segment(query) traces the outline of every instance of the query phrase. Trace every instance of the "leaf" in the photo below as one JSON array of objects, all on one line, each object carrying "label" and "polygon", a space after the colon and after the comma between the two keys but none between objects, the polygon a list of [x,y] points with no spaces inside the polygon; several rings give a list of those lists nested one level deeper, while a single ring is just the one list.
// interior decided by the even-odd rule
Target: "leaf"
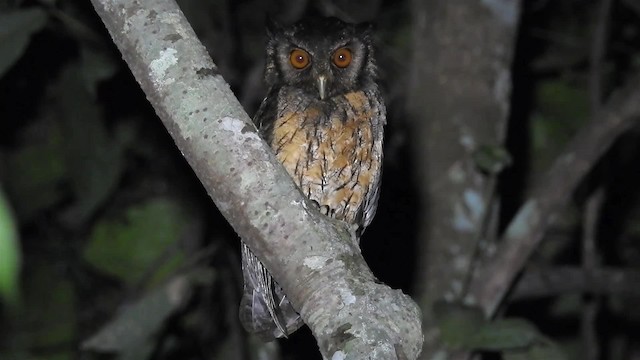
[{"label": "leaf", "polygon": [[475,334],[468,339],[467,345],[467,349],[476,349],[494,351],[498,351],[508,349],[514,349],[528,347],[536,341],[542,338],[536,328],[529,322],[523,319],[509,318],[495,320],[495,321],[484,324]]},{"label": "leaf", "polygon": [[59,203],[62,198],[73,194],[74,202],[60,214],[61,220],[70,226],[74,227],[83,223],[94,215],[96,210],[107,200],[116,189],[123,175],[125,168],[125,151],[135,139],[135,130],[126,122],[115,127],[113,132],[108,131],[103,116],[102,109],[87,92],[78,64],[73,62],[66,67],[57,83],[51,87],[50,96],[55,99],[53,110],[42,111],[56,116],[45,116],[28,128],[23,134],[17,150],[9,152],[6,158],[6,170],[3,175],[8,197],[13,200],[17,217],[23,223],[27,222],[39,212]]},{"label": "leaf", "polygon": [[549,309],[549,313],[555,318],[574,317],[578,317],[581,313],[581,309],[583,302],[583,298],[582,294],[564,294],[557,297],[553,300]]},{"label": "leaf", "polygon": [[113,77],[119,68],[119,65],[111,54],[107,53],[105,50],[83,44],[81,48],[82,69],[85,86],[92,97],[96,96],[97,87],[101,81],[108,79]]},{"label": "leaf", "polygon": [[537,85],[535,94],[536,112],[532,115],[530,132],[531,134],[532,174],[541,174],[547,169],[555,158],[573,136],[589,119],[589,103],[588,94],[584,87],[577,86],[563,78],[544,81]]},{"label": "leaf", "polygon": [[165,321],[185,304],[190,297],[191,291],[194,284],[202,282],[204,277],[211,284],[213,273],[209,270],[198,270],[189,274],[180,276],[173,279],[166,285],[149,293],[134,303],[123,308],[112,321],[107,324],[89,339],[83,342],[82,347],[87,350],[120,354],[120,359],[145,359],[153,349],[152,339],[161,329]]},{"label": "leaf", "polygon": [[15,314],[16,318],[13,322],[22,330],[16,337],[23,337],[28,343],[30,348],[49,348],[56,349],[55,353],[69,352],[73,350],[73,340],[76,336],[77,327],[76,310],[76,297],[75,288],[71,282],[63,276],[60,264],[56,264],[49,259],[32,258],[24,270],[24,306]]},{"label": "leaf", "polygon": [[89,94],[79,73],[80,69],[78,63],[71,63],[64,71],[54,90],[57,95],[57,114],[64,138],[64,151],[69,177],[76,200],[72,207],[63,213],[63,220],[69,225],[78,225],[84,222],[92,216],[100,205],[104,203],[116,188],[123,175],[125,166],[124,159],[125,144],[112,136],[107,129],[104,121],[102,109]]},{"label": "leaf", "polygon": [[535,95],[539,110],[543,114],[549,119],[553,121],[555,125],[558,125],[557,130],[573,132],[589,119],[589,105],[588,94],[584,87],[578,86],[569,82],[566,78],[555,78],[540,83],[537,87]]},{"label": "leaf", "polygon": [[8,12],[0,15],[0,77],[21,57],[28,45],[31,35],[41,29],[46,24],[47,16],[43,10],[36,7],[27,9]]},{"label": "leaf", "polygon": [[506,351],[502,354],[504,360],[566,360],[567,356],[563,353],[559,347],[550,341],[542,341],[544,342],[537,343],[525,349]]},{"label": "leaf", "polygon": [[185,229],[189,220],[182,206],[168,198],[156,198],[142,204],[132,206],[126,210],[122,218],[101,219],[94,227],[88,243],[84,251],[84,257],[97,268],[122,280],[130,285],[134,285],[141,281],[147,270],[154,265],[166,255],[168,249],[173,256],[162,263],[161,267],[155,271],[157,277],[163,277],[181,264],[184,256],[183,252],[177,245],[180,237]]},{"label": "leaf", "polygon": [[474,163],[480,168],[480,170],[488,174],[493,175],[497,174],[512,164],[512,159],[508,151],[502,146],[495,146],[485,145],[478,148],[473,154]]},{"label": "leaf", "polygon": [[16,226],[9,204],[1,190],[0,193],[0,299],[12,305],[16,305],[18,301],[19,293],[18,283],[21,258],[18,242],[18,234]]},{"label": "leaf", "polygon": [[492,322],[487,322],[479,309],[452,304],[441,305],[435,304],[434,311],[439,326],[441,339],[447,346],[455,349],[499,351],[510,349],[520,349],[525,348],[544,338],[532,324],[525,320],[513,318],[499,319]]},{"label": "leaf", "polygon": [[6,187],[7,195],[12,201],[16,215],[21,223],[27,223],[39,212],[46,209],[59,202],[65,194],[62,185],[67,176],[64,155],[61,144],[63,137],[56,123],[40,121],[27,129],[24,134],[24,140],[18,149],[7,153],[3,177]]},{"label": "leaf", "polygon": [[468,348],[467,342],[483,325],[485,321],[483,314],[479,309],[451,303],[441,302],[437,302],[434,306],[434,311],[439,328],[442,341],[449,347],[458,349],[461,348]]}]

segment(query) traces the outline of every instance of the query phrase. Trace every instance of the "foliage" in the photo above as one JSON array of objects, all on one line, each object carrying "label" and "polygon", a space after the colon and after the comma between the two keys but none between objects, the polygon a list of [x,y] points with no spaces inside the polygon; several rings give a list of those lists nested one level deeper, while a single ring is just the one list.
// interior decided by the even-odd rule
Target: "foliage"
[{"label": "foliage", "polygon": [[[165,135],[159,130],[140,132],[146,105],[143,98],[124,109],[122,98],[105,97],[104,89],[125,68],[106,34],[93,31],[97,18],[90,10],[73,2],[61,2],[64,12],[50,4],[15,9],[0,14],[0,75],[4,75],[1,84],[20,95],[30,94],[29,108],[9,97],[3,100],[0,127],[13,137],[4,138],[0,154],[0,180],[6,190],[7,200],[0,198],[0,298],[17,306],[5,309],[2,330],[14,335],[0,340],[0,358],[71,358],[78,348],[73,344],[88,337],[126,298],[140,292],[151,291],[139,299],[134,318],[129,312],[113,321],[125,334],[137,324],[148,323],[142,337],[128,337],[128,343],[139,349],[153,350],[153,341],[171,315],[182,308],[196,287],[211,284],[212,276],[176,275],[187,263],[186,245],[194,249],[201,236],[198,217],[193,215],[197,203],[189,202],[188,190],[179,197],[167,190],[187,177],[172,174],[182,165],[178,156],[156,159],[167,151],[158,147],[157,138]],[[18,225],[25,254],[22,284],[18,283],[21,257],[18,240]],[[118,319],[128,319],[126,325],[118,325]],[[17,294],[21,288],[24,296],[20,301]],[[162,293],[168,302],[162,307]],[[108,325],[102,334],[111,332]]]},{"label": "foliage", "polygon": [[539,359],[558,360],[566,359],[561,350],[552,342],[539,332],[533,324],[525,319],[515,318],[504,318],[491,321],[487,321],[479,309],[448,303],[436,303],[436,310],[441,339],[449,348],[473,351],[493,351],[502,353],[505,359],[526,359],[535,360]]},{"label": "foliage", "polygon": [[[308,334],[295,334],[288,342],[259,345],[238,326],[237,313],[240,280],[236,237],[214,207],[155,116],[89,3],[70,0],[12,1],[0,2],[0,240],[0,329],[0,359],[60,359],[114,356],[121,359],[314,358],[315,344]],[[217,65],[251,115],[266,93],[261,80],[265,13],[273,12],[278,20],[289,21],[308,13],[377,18],[380,37],[379,63],[389,105],[389,122],[385,142],[385,172],[378,215],[363,243],[363,251],[379,279],[408,291],[414,286],[416,254],[415,219],[422,206],[415,198],[420,191],[411,159],[423,154],[412,154],[404,106],[410,81],[412,43],[411,2],[333,1],[305,2],[208,0],[200,2],[183,1],[183,8]],[[562,1],[526,2],[515,68],[510,144],[480,144],[471,155],[475,166],[486,176],[503,175],[496,196],[514,208],[576,132],[590,120],[589,45],[596,2]],[[633,331],[640,321],[636,298],[623,294],[564,294],[507,302],[500,317],[490,321],[474,308],[444,303],[437,309],[441,340],[448,348],[498,354],[505,359],[584,359],[580,326],[586,302],[595,297],[601,309],[596,325],[603,359],[620,360],[640,349],[640,339]],[[561,215],[531,264],[538,267],[580,266],[583,202],[594,187],[605,187],[608,196],[597,224],[599,257],[608,266],[636,270],[640,259],[639,133],[635,130],[621,141],[583,184],[572,206]],[[605,97],[640,67],[640,13],[630,0],[616,3],[602,71]],[[506,206],[495,223],[508,221],[514,210]],[[477,252],[491,252],[495,245],[491,242]]]},{"label": "foliage", "polygon": [[[134,285],[142,281],[146,270],[152,267],[176,245],[183,232],[188,220],[184,211],[176,202],[166,198],[150,199],[147,203],[132,206],[124,211],[120,219],[103,219],[95,224],[84,251],[84,258],[91,264],[105,273],[110,274],[130,285]],[[180,265],[184,257],[180,249],[174,250],[170,262],[165,262],[160,269],[155,269],[156,277],[164,278]],[[154,281],[147,280],[152,286]]]},{"label": "foliage", "polygon": [[30,8],[32,9],[20,10],[0,14],[0,24],[3,24],[0,28],[0,76],[6,72],[23,54],[29,42],[31,35],[41,30],[46,23],[47,18],[45,12],[39,8]]},{"label": "foliage", "polygon": [[124,308],[105,326],[96,334],[85,341],[82,346],[85,349],[95,351],[120,354],[120,359],[129,359],[134,360],[148,357],[153,350],[153,341],[156,333],[170,316],[185,305],[191,294],[190,290],[194,284],[198,282],[206,284],[211,282],[211,274],[202,272],[184,275],[174,278],[168,284],[150,292],[136,302]]},{"label": "foliage", "polygon": [[12,212],[6,199],[2,191],[0,194],[0,299],[15,306],[18,300],[18,282],[20,263],[20,251],[18,247],[18,236],[17,229]]}]

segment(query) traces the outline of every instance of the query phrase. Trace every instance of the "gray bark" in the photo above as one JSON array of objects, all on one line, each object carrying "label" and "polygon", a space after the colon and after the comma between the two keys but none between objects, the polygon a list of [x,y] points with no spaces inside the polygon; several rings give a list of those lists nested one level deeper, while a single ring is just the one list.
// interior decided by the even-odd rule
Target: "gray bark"
[{"label": "gray bark", "polygon": [[425,343],[423,358],[448,358],[447,351],[438,346],[438,331],[434,324],[432,306],[434,302],[443,299],[454,301],[462,298],[474,267],[474,259],[490,219],[496,178],[482,173],[473,161],[473,154],[483,146],[498,147],[504,143],[511,91],[511,64],[520,9],[519,1],[422,1],[414,0],[412,6],[414,29],[412,72],[408,103],[408,110],[412,122],[415,165],[419,184],[422,188],[421,198],[423,206],[419,234],[420,245],[416,289],[423,312]]},{"label": "gray bark", "polygon": [[615,91],[590,122],[580,130],[568,144],[542,179],[534,186],[530,197],[521,207],[508,226],[494,255],[488,259],[471,285],[467,301],[479,305],[489,317],[494,315],[516,277],[525,265],[527,260],[540,243],[548,227],[566,205],[577,186],[618,137],[638,122],[640,115],[640,76],[636,75],[630,78],[625,86]]},{"label": "gray bark", "polygon": [[220,75],[216,67],[173,0],[158,0],[141,2],[124,0],[91,0],[151,104],[221,212],[284,289],[314,334],[325,359],[416,359],[421,349],[422,339],[419,309],[407,295],[378,283],[364,262],[349,230],[341,223],[331,221],[319,213],[299,191],[284,169],[277,161]]},{"label": "gray bark", "polygon": [[[461,301],[480,307],[489,318],[494,315],[529,257],[540,243],[548,227],[568,202],[573,191],[617,137],[636,124],[640,114],[638,76],[631,77],[625,86],[616,91],[595,114],[591,122],[579,131],[544,176],[533,187],[530,195],[497,241],[490,231],[490,212],[495,179],[479,172],[472,159],[474,151],[481,145],[497,146],[503,143],[509,105],[510,65],[519,10],[517,2],[490,1],[476,2],[450,1],[423,2],[414,1],[415,34],[412,84],[409,102],[409,110],[413,122],[416,165],[423,190],[421,197],[424,204],[421,236],[422,248],[418,262],[424,267],[419,271],[417,287],[423,312],[425,346],[422,356],[427,359],[467,358],[468,354],[452,353],[440,345],[432,307],[437,300]],[[513,295],[522,296],[522,287],[518,286]],[[480,252],[481,245],[494,251]],[[496,241],[486,246],[486,238]],[[533,281],[526,274],[522,281]],[[567,277],[567,273],[556,274]],[[478,258],[483,260],[475,265]]]}]

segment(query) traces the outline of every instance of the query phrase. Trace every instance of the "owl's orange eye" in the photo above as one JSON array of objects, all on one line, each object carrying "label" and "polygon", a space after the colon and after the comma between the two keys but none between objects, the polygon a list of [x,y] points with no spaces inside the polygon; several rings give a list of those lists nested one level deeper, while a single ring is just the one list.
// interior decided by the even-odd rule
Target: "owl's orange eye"
[{"label": "owl's orange eye", "polygon": [[345,68],[350,65],[350,64],[352,60],[352,55],[351,50],[345,47],[344,47],[335,51],[333,55],[333,62],[337,67],[341,68]]},{"label": "owl's orange eye", "polygon": [[303,69],[307,67],[309,65],[310,61],[310,55],[305,51],[301,49],[295,49],[291,52],[290,57],[290,62],[293,67],[297,69]]}]

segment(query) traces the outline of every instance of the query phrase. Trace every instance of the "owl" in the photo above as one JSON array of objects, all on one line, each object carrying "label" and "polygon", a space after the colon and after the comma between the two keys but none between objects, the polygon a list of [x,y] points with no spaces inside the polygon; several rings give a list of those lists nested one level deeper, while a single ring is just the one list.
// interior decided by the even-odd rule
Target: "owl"
[{"label": "owl", "polygon": [[[323,214],[345,222],[357,228],[358,237],[371,222],[376,211],[379,194],[383,153],[383,131],[386,120],[386,110],[377,83],[372,28],[369,24],[349,24],[335,18],[315,18],[303,20],[287,28],[272,24],[267,29],[265,80],[269,90],[253,120],[263,137],[303,193],[317,205]],[[286,337],[304,324],[302,320],[287,298],[286,294],[247,246],[242,242],[242,261],[244,288],[240,309],[240,318],[244,328],[267,341],[279,337]]]}]

